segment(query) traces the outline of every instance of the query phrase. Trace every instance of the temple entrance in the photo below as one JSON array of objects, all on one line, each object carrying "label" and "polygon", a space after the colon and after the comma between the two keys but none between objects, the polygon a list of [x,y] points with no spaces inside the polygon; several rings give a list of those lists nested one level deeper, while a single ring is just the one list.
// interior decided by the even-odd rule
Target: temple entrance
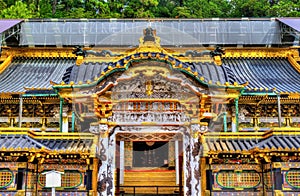
[{"label": "temple entrance", "polygon": [[156,141],[140,141],[138,142],[133,142],[133,167],[147,167],[145,168],[151,167],[151,168],[155,167],[160,168],[164,167],[168,167],[168,153],[169,147],[168,142]]},{"label": "temple entrance", "polygon": [[[116,160],[117,174],[116,176],[117,192],[131,195],[136,194],[142,194],[171,195],[183,192],[182,185],[183,180],[182,171],[183,142],[182,134],[177,132],[167,132],[158,134],[154,134],[150,132],[138,133],[125,133],[116,133]],[[149,127],[144,129],[152,130],[153,128]]]}]

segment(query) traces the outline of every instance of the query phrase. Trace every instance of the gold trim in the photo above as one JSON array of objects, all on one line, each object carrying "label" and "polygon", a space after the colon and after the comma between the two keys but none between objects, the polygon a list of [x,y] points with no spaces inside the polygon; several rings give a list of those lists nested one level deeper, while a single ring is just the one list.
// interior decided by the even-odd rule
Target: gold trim
[{"label": "gold trim", "polygon": [[300,73],[300,66],[294,58],[290,55],[288,55],[288,60],[293,67]]},{"label": "gold trim", "polygon": [[13,55],[9,55],[5,60],[0,66],[0,74],[2,74],[2,73],[11,63],[13,59]]},{"label": "gold trim", "polygon": [[94,158],[93,160],[93,164],[92,179],[92,186],[93,194],[91,195],[96,196],[97,194],[97,189],[98,173],[98,161],[100,161],[96,158]]},{"label": "gold trim", "polygon": [[201,182],[201,193],[202,191],[201,195],[206,195],[207,182],[206,169],[206,158],[202,158],[204,157],[200,158],[200,164],[201,180],[200,178]]},{"label": "gold trim", "polygon": [[226,48],[225,56],[224,54],[223,57],[228,58],[236,58],[240,57],[249,58],[284,58],[288,57],[292,53],[294,54],[296,50],[297,49],[287,48],[254,48],[256,49],[250,48]]}]

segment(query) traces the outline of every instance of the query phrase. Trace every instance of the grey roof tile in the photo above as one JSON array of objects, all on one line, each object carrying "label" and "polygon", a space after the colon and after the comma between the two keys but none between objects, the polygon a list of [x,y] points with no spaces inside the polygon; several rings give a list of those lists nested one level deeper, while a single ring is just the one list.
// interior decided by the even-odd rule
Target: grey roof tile
[{"label": "grey roof tile", "polygon": [[[225,152],[232,151],[234,152],[239,151],[248,151],[255,148],[262,149],[277,149],[289,150],[300,149],[300,136],[296,135],[273,135],[269,137],[264,139],[259,139],[259,140],[254,138],[242,139],[235,138],[227,139],[207,139],[207,142],[209,151],[221,151]],[[226,144],[226,148],[225,146],[224,144]]]},{"label": "grey roof tile", "polygon": [[256,59],[252,58],[226,58],[222,59],[223,65],[230,67],[234,74],[236,78],[238,83],[242,84],[248,81],[249,83],[248,87],[253,89],[254,88],[266,88],[271,89],[276,88],[280,92],[300,92],[300,85],[294,85],[300,83],[300,73],[296,71],[286,58],[274,59],[276,58],[260,58]]},{"label": "grey roof tile", "polygon": [[66,69],[71,66],[75,64],[75,59],[63,59],[55,58],[51,59],[47,58],[36,58],[24,59],[18,58],[20,59],[14,59],[11,64],[0,76],[0,92],[23,92],[25,91],[24,87],[45,88],[51,88],[50,80],[58,83],[62,82],[62,77]]},{"label": "grey roof tile", "polygon": [[259,149],[263,149],[267,148],[271,149],[272,148],[278,149],[280,148],[289,150],[293,150],[293,148],[299,149],[300,147],[300,143],[295,141],[299,141],[300,140],[300,136],[294,135],[284,135],[280,136],[274,135],[260,142],[254,146],[252,147],[258,147]]},{"label": "grey roof tile", "polygon": [[220,151],[227,152],[231,151],[235,152],[236,151],[246,151],[252,148],[253,146],[248,144],[256,142],[255,141],[255,139],[208,139],[207,142],[209,150],[210,151]]},{"label": "grey roof tile", "polygon": [[[74,65],[74,66],[66,71],[63,77],[65,82],[68,83],[71,81],[75,82],[76,84],[80,81],[85,82],[89,80],[93,81],[95,77],[99,77],[99,74],[106,69],[109,65],[109,63],[103,63],[105,62],[100,63],[96,62],[96,63],[89,62],[85,62],[79,66]],[[223,84],[229,80],[226,77],[226,71],[220,66],[218,66],[213,63],[202,63],[198,62],[200,63],[185,63],[185,65],[191,67],[192,72],[193,71],[197,71],[199,74],[203,75],[206,80],[207,81],[220,82]]]},{"label": "grey roof tile", "polygon": [[61,150],[65,151],[68,150],[72,152],[77,152],[84,151],[88,152],[93,143],[92,139],[34,139],[30,137],[27,135],[7,135],[3,134],[5,135],[0,135],[0,148],[10,149],[14,151],[17,149],[21,150],[32,149],[41,149],[43,148],[51,151],[52,150]]},{"label": "grey roof tile", "polygon": [[39,141],[34,140],[28,136],[26,135],[1,135],[0,138],[0,148],[12,149],[13,150],[19,149],[23,150],[26,148],[30,149],[32,148],[36,149],[40,149],[45,146],[38,142]]},{"label": "grey roof tile", "polygon": [[59,150],[76,152],[83,151],[89,151],[91,146],[92,146],[93,141],[90,139],[50,139],[39,139],[37,141],[49,148],[51,150]]}]

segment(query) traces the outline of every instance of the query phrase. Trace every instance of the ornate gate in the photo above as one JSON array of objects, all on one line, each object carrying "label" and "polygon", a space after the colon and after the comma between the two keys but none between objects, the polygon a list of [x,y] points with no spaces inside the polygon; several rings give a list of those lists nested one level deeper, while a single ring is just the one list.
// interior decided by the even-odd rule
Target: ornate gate
[{"label": "ornate gate", "polygon": [[[101,161],[101,165],[99,171],[99,189],[100,195],[114,195],[116,191],[116,187],[117,183],[122,182],[122,169],[126,167],[118,168],[116,159],[117,145],[118,142],[127,140],[145,142],[165,142],[170,141],[179,142],[180,146],[176,144],[178,149],[172,153],[176,153],[177,159],[180,152],[177,150],[182,149],[183,162],[174,164],[180,166],[183,172],[182,179],[176,178],[178,184],[183,181],[183,190],[186,195],[200,195],[199,147],[198,136],[199,128],[198,124],[199,114],[200,93],[201,89],[180,72],[172,70],[167,63],[154,61],[144,61],[136,63],[132,63],[132,67],[121,74],[116,74],[105,81],[101,84],[101,88],[97,90],[94,103],[100,122],[90,129],[96,129],[100,132],[99,143],[99,156]],[[155,163],[154,156],[155,151],[146,151],[143,156],[150,165],[157,167],[164,163],[169,165],[169,161],[165,158],[161,158],[160,163]],[[120,169],[121,180],[117,180],[117,176],[113,174]],[[127,155],[121,154],[118,156],[134,156],[138,153],[137,152]],[[134,166],[143,166],[142,162],[131,165]],[[129,157],[124,157],[124,164]]]}]

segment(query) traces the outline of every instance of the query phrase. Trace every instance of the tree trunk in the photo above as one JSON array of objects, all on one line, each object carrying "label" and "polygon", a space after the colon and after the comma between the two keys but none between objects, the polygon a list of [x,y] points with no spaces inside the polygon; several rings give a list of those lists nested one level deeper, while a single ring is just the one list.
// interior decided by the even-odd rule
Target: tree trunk
[{"label": "tree trunk", "polygon": [[52,15],[55,15],[56,11],[57,0],[53,0],[52,5]]}]

